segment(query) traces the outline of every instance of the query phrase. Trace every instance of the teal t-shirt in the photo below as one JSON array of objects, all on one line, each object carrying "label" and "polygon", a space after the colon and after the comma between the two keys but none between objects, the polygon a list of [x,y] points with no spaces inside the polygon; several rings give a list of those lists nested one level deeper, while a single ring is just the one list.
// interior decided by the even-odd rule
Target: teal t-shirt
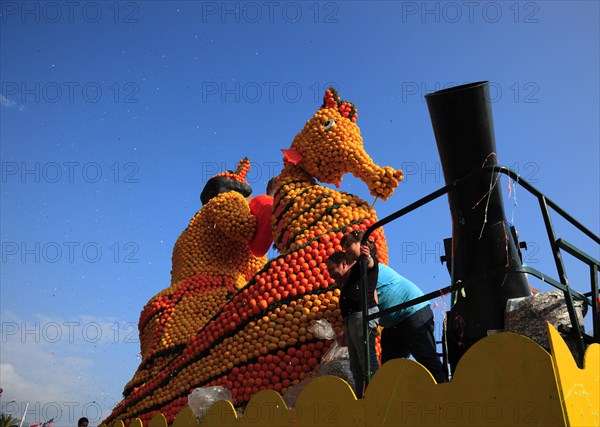
[{"label": "teal t-shirt", "polygon": [[[378,298],[378,306],[380,311],[394,306],[424,295],[420,288],[412,282],[399,274],[391,268],[381,263],[379,265],[378,280],[376,289]],[[380,323],[384,328],[394,326],[412,314],[430,304],[426,301],[393,313],[388,314],[380,318]]]}]

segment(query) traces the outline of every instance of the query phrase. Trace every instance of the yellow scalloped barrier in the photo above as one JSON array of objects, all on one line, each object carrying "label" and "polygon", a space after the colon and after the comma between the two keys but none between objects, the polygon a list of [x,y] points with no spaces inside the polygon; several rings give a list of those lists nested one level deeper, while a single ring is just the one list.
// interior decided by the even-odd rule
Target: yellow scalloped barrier
[{"label": "yellow scalloped barrier", "polygon": [[475,426],[565,425],[557,384],[554,378],[551,356],[538,345],[525,337],[510,333],[502,333],[480,340],[461,359],[451,383],[437,385],[427,370],[416,362],[404,359],[397,359],[385,364],[375,375],[366,395],[367,418],[374,423],[370,425],[409,426],[470,425]]},{"label": "yellow scalloped barrier", "polygon": [[[430,373],[419,363],[406,359],[391,360],[378,370],[368,388],[364,399],[357,400],[349,385],[338,377],[318,377],[309,382],[298,397],[294,408],[288,408],[280,394],[271,390],[263,390],[252,397],[242,416],[238,416],[230,401],[220,401],[211,406],[204,421],[199,424],[189,408],[180,411],[171,427],[300,426],[530,426],[600,426],[600,344],[592,344],[586,352],[584,369],[578,368],[568,348],[556,330],[549,325],[548,329],[553,357],[533,341],[523,336],[511,333],[500,333],[483,339],[470,348],[460,361],[451,383],[436,384]],[[152,419],[147,427],[167,427],[166,419],[159,414]],[[137,419],[127,427],[142,427]],[[125,427],[119,420],[110,427]]]},{"label": "yellow scalloped barrier", "polygon": [[354,393],[349,385],[340,378],[331,376],[316,378],[307,385],[297,399],[296,406],[298,425],[313,426],[342,426],[365,425],[366,420],[364,406],[364,401],[356,400]]},{"label": "yellow scalloped barrier", "polygon": [[178,412],[178,413],[175,417],[171,427],[199,427],[199,424],[197,418],[189,407],[187,407]]},{"label": "yellow scalloped barrier", "polygon": [[167,427],[168,424],[163,414],[156,414],[150,421],[148,425],[148,427]]},{"label": "yellow scalloped barrier", "polygon": [[548,324],[548,331],[556,375],[569,425],[586,427],[600,425],[600,345],[596,344],[590,345],[585,353],[584,364],[584,369],[580,369],[576,364],[568,347],[558,332]]}]

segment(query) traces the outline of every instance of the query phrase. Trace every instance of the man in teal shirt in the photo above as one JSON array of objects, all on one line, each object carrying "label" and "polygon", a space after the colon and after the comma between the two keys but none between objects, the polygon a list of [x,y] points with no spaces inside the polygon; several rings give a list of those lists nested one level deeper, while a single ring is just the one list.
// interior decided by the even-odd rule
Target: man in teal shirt
[{"label": "man in teal shirt", "polygon": [[[438,383],[445,382],[445,377],[442,365],[437,354],[434,332],[434,323],[432,311],[428,302],[423,302],[380,317],[380,325],[384,328],[381,336],[382,364],[391,359],[398,358],[407,358],[412,354],[415,360],[427,368],[431,373]],[[378,280],[376,288],[379,312],[424,295],[420,288],[412,282],[399,274],[391,268],[383,264],[379,264]]]}]

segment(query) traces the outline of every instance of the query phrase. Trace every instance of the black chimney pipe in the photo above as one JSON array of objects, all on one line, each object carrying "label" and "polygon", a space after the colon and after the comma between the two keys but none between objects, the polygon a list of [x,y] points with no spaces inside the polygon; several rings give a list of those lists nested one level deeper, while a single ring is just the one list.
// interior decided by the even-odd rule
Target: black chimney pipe
[{"label": "black chimney pipe", "polygon": [[[456,292],[453,296],[453,304],[447,320],[447,332],[448,358],[453,369],[466,350],[477,341],[487,335],[488,330],[500,330],[504,328],[504,313],[507,299],[531,295],[525,273],[493,273],[497,270],[521,265],[517,245],[505,217],[500,186],[496,185],[498,174],[490,174],[468,182],[451,190],[448,195],[452,221],[452,253],[449,257],[452,282],[476,280],[462,292]],[[425,95],[446,183],[450,183],[484,167],[498,164],[496,150],[488,82],[477,82],[438,91]]]}]

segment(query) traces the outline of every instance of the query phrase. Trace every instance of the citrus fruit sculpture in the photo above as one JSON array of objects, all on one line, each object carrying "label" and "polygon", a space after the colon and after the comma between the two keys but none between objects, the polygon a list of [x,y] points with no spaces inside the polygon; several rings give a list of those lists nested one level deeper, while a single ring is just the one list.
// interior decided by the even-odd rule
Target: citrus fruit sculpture
[{"label": "citrus fruit sculpture", "polygon": [[[234,405],[242,408],[255,393],[263,389],[272,389],[281,393],[313,374],[330,343],[320,339],[310,332],[310,328],[318,319],[326,319],[339,331],[343,325],[338,305],[340,289],[328,276],[325,261],[330,254],[341,249],[340,240],[348,231],[366,228],[377,221],[375,211],[359,197],[319,185],[317,181],[339,186],[344,174],[351,173],[365,183],[373,196],[386,200],[402,179],[402,171],[377,166],[364,150],[359,128],[356,124],[357,110],[353,104],[342,100],[334,89],[327,89],[321,107],[297,135],[288,149],[284,149],[284,167],[278,179],[273,208],[272,222],[274,243],[281,254],[265,264],[263,260],[246,258],[244,269],[239,267],[235,276],[223,281],[217,304],[204,301],[211,293],[197,294],[191,298],[200,306],[212,306],[205,313],[215,313],[208,323],[204,317],[189,326],[172,323],[181,332],[171,346],[178,354],[156,368],[126,386],[125,398],[115,407],[105,424],[120,418],[127,425],[136,417],[146,425],[155,414],[162,413],[169,423],[187,403],[187,396],[194,388],[220,385],[231,391]],[[217,274],[218,267],[237,266],[225,248],[215,251],[218,259],[203,258],[200,252],[193,253],[196,244],[182,245],[180,237],[174,251],[173,278],[187,283],[196,271],[190,265],[200,265],[206,274]],[[140,327],[143,352],[156,356],[167,332],[156,320],[149,331],[141,331],[151,315],[143,312]],[[239,210],[246,212],[247,207],[237,195],[225,193],[218,196],[221,211],[213,211],[222,218],[229,218],[222,224],[246,224],[242,221],[232,222]],[[380,228],[373,234],[380,261],[387,264],[387,248],[383,232]],[[223,238],[218,231],[214,234],[198,235],[198,245],[214,246],[216,241]],[[243,226],[236,232],[239,238],[237,246],[243,246],[244,238],[252,235],[249,216],[247,235]],[[246,284],[242,279],[257,266],[256,262],[264,263]],[[227,301],[227,291],[232,292],[239,288]],[[166,294],[175,295],[173,290],[165,290]]]},{"label": "citrus fruit sculpture", "polygon": [[[248,242],[253,238],[257,220],[252,216],[246,197],[252,191],[245,179],[250,166],[249,160],[245,158],[240,161],[236,171],[225,171],[215,176],[208,182],[203,195],[207,200],[202,209],[198,211],[175,243],[172,259],[171,285],[152,298],[141,311],[139,326],[142,361],[132,380],[125,386],[124,395],[128,396],[135,389],[166,368],[182,350],[190,336],[210,320],[233,294],[247,283],[266,261],[266,257],[253,256],[248,247]],[[223,191],[212,197],[211,191]]]}]

